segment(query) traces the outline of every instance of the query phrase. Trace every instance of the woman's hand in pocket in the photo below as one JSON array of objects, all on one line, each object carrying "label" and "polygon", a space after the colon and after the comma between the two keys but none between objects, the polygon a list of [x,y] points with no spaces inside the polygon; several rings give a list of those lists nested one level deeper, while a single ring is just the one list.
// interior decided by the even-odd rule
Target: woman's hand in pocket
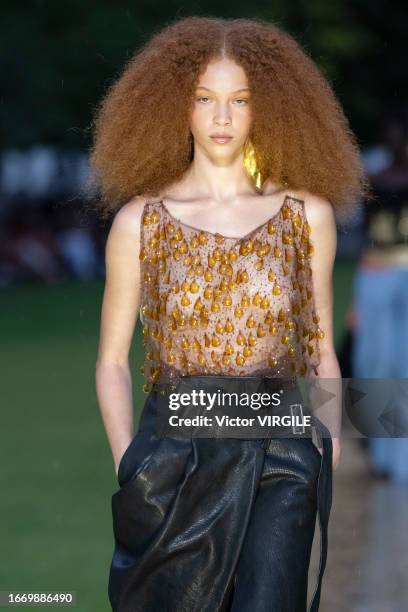
[{"label": "woman's hand in pocket", "polygon": [[341,454],[341,439],[339,438],[332,438],[333,451],[332,462],[332,466],[334,472],[337,468],[338,468],[340,460]]},{"label": "woman's hand in pocket", "polygon": [[132,435],[124,444],[122,444],[119,450],[119,453],[113,453],[116,477],[118,477],[118,473],[120,464],[123,457],[127,449],[130,445],[133,439]]}]

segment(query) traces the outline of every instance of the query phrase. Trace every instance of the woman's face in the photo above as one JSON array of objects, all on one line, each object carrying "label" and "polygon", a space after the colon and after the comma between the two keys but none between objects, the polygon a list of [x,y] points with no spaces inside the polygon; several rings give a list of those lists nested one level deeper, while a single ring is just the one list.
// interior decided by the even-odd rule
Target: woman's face
[{"label": "woman's face", "polygon": [[[201,76],[196,87],[190,125],[194,141],[195,150],[199,149],[216,163],[227,163],[236,157],[241,151],[249,133],[252,119],[250,109],[250,93],[246,76],[244,69],[230,59],[224,58],[209,63],[205,71]],[[218,141],[213,137],[218,134],[231,136],[224,142]]]}]

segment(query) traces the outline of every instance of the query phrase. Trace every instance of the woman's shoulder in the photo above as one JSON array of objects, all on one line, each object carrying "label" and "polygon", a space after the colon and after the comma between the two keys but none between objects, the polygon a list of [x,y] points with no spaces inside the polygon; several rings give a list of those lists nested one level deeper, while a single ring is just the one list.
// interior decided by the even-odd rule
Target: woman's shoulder
[{"label": "woman's shoulder", "polygon": [[147,196],[135,196],[121,207],[114,217],[113,224],[119,232],[132,233],[139,236],[141,225],[143,215],[146,210],[150,200]]},{"label": "woman's shoulder", "polygon": [[313,247],[312,266],[315,276],[323,274],[322,270],[328,266],[331,267],[335,257],[337,245],[337,230],[334,209],[330,201],[316,194],[311,193],[307,191],[299,191],[293,192],[294,197],[301,201],[304,214],[304,221],[308,223],[309,228],[310,242]]},{"label": "woman's shoulder", "polygon": [[143,196],[135,196],[121,207],[116,213],[114,217],[111,225],[107,242],[107,253],[108,257],[112,253],[118,253],[122,263],[127,260],[132,261],[138,256],[141,246],[147,240],[149,233],[148,228],[152,226],[145,227],[143,222],[144,216],[144,212],[151,200]]},{"label": "woman's shoulder", "polygon": [[292,198],[301,202],[304,212],[306,220],[311,227],[318,227],[334,221],[334,209],[330,201],[323,197],[305,190],[299,190],[287,191],[287,195]]}]

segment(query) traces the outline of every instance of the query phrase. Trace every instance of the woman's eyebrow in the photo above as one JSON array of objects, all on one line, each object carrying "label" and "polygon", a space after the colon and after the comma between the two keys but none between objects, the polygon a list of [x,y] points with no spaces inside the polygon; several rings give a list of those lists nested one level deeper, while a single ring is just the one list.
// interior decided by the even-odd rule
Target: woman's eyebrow
[{"label": "woman's eyebrow", "polygon": [[[246,87],[237,90],[230,93],[238,93],[244,91],[250,91],[250,88]],[[214,93],[212,90],[204,86],[199,86],[201,85],[197,86],[197,89],[204,89],[210,92]]]}]

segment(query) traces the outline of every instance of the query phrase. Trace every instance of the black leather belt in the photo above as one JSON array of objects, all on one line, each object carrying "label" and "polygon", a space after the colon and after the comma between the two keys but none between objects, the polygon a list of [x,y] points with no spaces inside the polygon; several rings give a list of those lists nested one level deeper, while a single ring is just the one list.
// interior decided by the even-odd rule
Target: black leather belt
[{"label": "black leather belt", "polygon": [[[268,433],[263,440],[262,447],[267,448],[272,438],[277,437],[316,437],[319,446],[321,447],[321,437],[317,421],[304,401],[298,385],[293,379],[283,378],[274,378],[263,376],[196,375],[182,375],[175,381],[164,384],[154,383],[153,388],[163,396],[173,393],[181,394],[201,390],[205,393],[213,394],[217,392],[239,394],[244,393],[248,395],[266,393],[270,395],[280,393],[282,402],[277,406],[261,406],[257,412],[280,417],[277,424],[271,426],[267,429]],[[218,427],[213,426],[213,436],[220,435]],[[306,416],[310,417],[307,422],[311,425],[304,425]],[[282,417],[291,417],[289,424]]]}]

